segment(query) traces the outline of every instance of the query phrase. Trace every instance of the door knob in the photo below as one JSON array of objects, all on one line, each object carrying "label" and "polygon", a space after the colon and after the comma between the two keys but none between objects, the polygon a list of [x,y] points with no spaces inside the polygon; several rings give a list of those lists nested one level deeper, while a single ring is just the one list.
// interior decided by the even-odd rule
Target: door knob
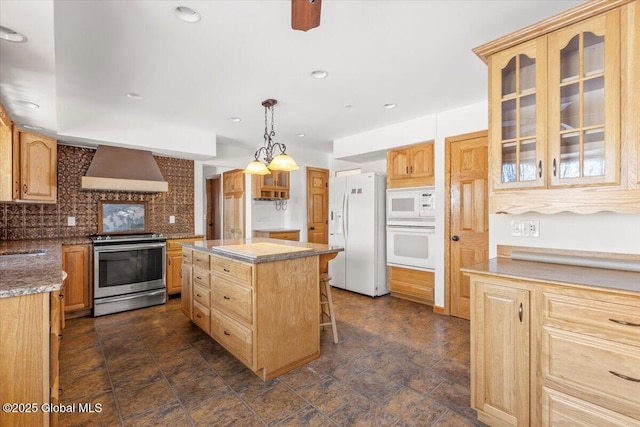
[{"label": "door knob", "polygon": [[451,237],[451,240],[455,241],[459,241],[459,236],[455,235]]},{"label": "door knob", "polygon": [[315,230],[315,227],[311,226],[310,229],[311,230]]}]

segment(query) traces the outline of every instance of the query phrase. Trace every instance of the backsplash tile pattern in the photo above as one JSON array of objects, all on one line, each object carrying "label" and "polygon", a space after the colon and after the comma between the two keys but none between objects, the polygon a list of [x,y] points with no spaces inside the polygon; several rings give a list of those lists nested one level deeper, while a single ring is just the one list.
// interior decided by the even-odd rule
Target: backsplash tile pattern
[{"label": "backsplash tile pattern", "polygon": [[[12,240],[87,236],[97,232],[98,200],[146,201],[149,212],[149,231],[166,234],[194,232],[194,161],[187,160],[155,156],[155,158],[164,178],[169,184],[169,191],[165,193],[146,193],[103,191],[84,191],[80,189],[81,180],[89,166],[96,150],[58,144],[58,204],[40,204],[0,203],[0,240]],[[75,216],[76,227],[67,226],[67,216]],[[169,215],[175,215],[177,221],[173,224],[169,224]]]}]

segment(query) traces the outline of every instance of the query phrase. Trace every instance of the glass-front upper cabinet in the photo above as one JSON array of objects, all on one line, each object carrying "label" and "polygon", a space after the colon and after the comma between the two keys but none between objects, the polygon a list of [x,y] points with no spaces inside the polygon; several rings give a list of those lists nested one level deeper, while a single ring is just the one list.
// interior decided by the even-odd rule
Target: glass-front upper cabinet
[{"label": "glass-front upper cabinet", "polygon": [[502,52],[490,57],[489,68],[491,72],[490,80],[491,108],[490,142],[493,169],[492,176],[493,189],[545,187],[546,178],[545,168],[546,126],[546,38],[543,37]]},{"label": "glass-front upper cabinet", "polygon": [[548,37],[549,71],[549,104],[550,182],[551,186],[615,183],[619,182],[620,83],[619,74],[620,50],[619,13],[617,10],[602,16],[588,20],[553,33]]}]

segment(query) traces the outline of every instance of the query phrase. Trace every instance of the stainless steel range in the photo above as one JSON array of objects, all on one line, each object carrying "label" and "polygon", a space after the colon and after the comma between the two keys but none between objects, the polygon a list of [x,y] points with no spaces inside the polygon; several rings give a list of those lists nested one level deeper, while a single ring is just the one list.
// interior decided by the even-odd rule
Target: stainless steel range
[{"label": "stainless steel range", "polygon": [[149,233],[143,234],[115,235],[92,235],[91,239],[93,243],[94,261],[94,316],[98,316],[155,305],[162,304],[166,301],[166,283],[165,270],[166,236]]}]

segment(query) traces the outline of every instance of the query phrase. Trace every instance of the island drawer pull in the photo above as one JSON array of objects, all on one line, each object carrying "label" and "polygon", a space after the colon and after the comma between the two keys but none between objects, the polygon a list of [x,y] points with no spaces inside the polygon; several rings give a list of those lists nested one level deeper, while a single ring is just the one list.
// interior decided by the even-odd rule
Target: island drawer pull
[{"label": "island drawer pull", "polygon": [[634,382],[640,382],[640,379],[633,378],[616,372],[614,371],[610,371],[608,372],[622,379]]},{"label": "island drawer pull", "polygon": [[64,337],[63,336],[62,334],[58,334],[59,341],[60,340]]},{"label": "island drawer pull", "polygon": [[222,270],[228,273],[230,272],[230,270],[226,268],[222,268],[224,269]]},{"label": "island drawer pull", "polygon": [[196,276],[197,279],[202,280],[202,277],[200,276]]},{"label": "island drawer pull", "polygon": [[230,297],[229,297],[225,295],[222,297],[226,300],[230,300]]},{"label": "island drawer pull", "polygon": [[611,321],[618,324],[628,326],[636,327],[640,327],[640,323],[634,323],[621,320],[613,319],[608,319]]},{"label": "island drawer pull", "polygon": [[59,300],[62,300],[64,298],[64,294],[59,294],[58,297]]},{"label": "island drawer pull", "polygon": [[201,298],[202,296],[201,295],[197,293],[196,296]]},{"label": "island drawer pull", "polygon": [[202,319],[201,318],[200,314],[196,314],[196,316],[198,319]]},{"label": "island drawer pull", "polygon": [[230,336],[231,334],[225,330],[224,329],[224,333],[226,336]]}]

